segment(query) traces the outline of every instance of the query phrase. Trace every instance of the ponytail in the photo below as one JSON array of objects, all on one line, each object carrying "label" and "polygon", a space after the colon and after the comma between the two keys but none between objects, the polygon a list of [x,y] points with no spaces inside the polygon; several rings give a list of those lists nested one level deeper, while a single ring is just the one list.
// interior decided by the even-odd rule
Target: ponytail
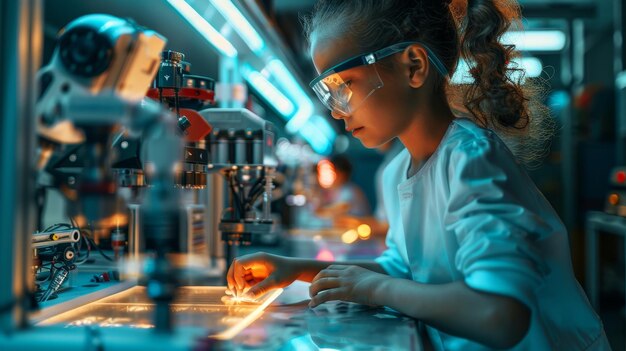
[{"label": "ponytail", "polygon": [[[461,52],[469,66],[474,82],[466,92],[465,105],[472,114],[485,125],[496,124],[505,127],[523,129],[529,124],[528,99],[524,95],[519,82],[512,81],[512,72],[521,69],[508,66],[515,50],[514,46],[500,44],[500,38],[509,29],[512,19],[499,9],[494,0],[468,0],[466,20],[462,27]],[[518,18],[520,13],[516,11],[512,13]]]},{"label": "ponytail", "polygon": [[455,18],[460,34],[461,57],[465,60],[470,68],[469,72],[473,80],[472,84],[456,91],[461,91],[463,105],[479,125],[495,131],[505,142],[520,162],[531,168],[538,166],[549,149],[549,143],[554,133],[555,125],[547,109],[541,102],[545,89],[541,81],[524,81],[524,70],[511,64],[513,58],[519,55],[514,45],[501,44],[501,38],[511,27],[520,23],[521,12],[516,0],[453,0],[450,5],[450,10]]}]

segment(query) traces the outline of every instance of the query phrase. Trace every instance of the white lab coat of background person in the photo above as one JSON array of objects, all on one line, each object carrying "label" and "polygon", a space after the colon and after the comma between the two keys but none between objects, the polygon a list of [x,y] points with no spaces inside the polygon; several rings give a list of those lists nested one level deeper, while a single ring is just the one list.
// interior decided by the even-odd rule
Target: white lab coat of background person
[{"label": "white lab coat of background person", "polygon": [[[439,284],[462,280],[470,287],[476,290],[512,297],[526,304],[532,311],[531,323],[527,335],[511,350],[611,350],[601,322],[573,274],[567,231],[556,213],[502,141],[494,132],[481,128],[469,119],[459,118],[451,123],[435,153],[427,160],[416,174],[407,179],[407,171],[410,165],[410,154],[405,149],[390,163],[384,173],[384,198],[390,226],[386,239],[387,249],[376,261],[393,277],[410,279],[422,283]],[[444,333],[427,325],[428,335],[435,349],[472,351],[489,349],[484,345]]]}]

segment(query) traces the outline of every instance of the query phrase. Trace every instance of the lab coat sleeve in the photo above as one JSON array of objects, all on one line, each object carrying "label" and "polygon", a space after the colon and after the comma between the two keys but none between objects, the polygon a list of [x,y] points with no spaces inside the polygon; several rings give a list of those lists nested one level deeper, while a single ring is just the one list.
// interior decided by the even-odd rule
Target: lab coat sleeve
[{"label": "lab coat sleeve", "polygon": [[463,275],[467,285],[477,290],[513,297],[529,306],[534,304],[535,294],[547,272],[547,265],[536,245],[537,240],[550,233],[550,226],[535,213],[528,208],[534,196],[542,196],[516,162],[514,157],[501,141],[489,138],[480,138],[463,144],[450,154],[450,161],[448,171],[450,197],[445,219],[446,229],[454,232],[459,246],[455,256],[455,266]]},{"label": "lab coat sleeve", "polygon": [[394,241],[392,228],[390,228],[386,238],[386,243],[387,249],[375,260],[385,271],[389,275],[396,278],[411,279],[411,276],[409,268],[402,258]]}]

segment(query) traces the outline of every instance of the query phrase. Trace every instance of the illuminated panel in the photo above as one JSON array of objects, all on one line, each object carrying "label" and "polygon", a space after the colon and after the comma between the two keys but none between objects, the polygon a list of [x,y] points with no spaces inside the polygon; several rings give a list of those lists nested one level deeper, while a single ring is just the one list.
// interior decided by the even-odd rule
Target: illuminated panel
[{"label": "illuminated panel", "polygon": [[244,77],[256,92],[279,112],[283,117],[287,118],[292,115],[295,110],[295,107],[291,101],[262,74],[248,65],[243,65],[241,70]]},{"label": "illuminated panel", "polygon": [[211,0],[211,2],[216,9],[223,15],[241,37],[245,41],[252,51],[258,55],[261,55],[265,46],[264,41],[246,18],[235,6],[230,0]]},{"label": "illuminated panel", "polygon": [[183,0],[167,0],[170,5],[194,27],[201,35],[223,55],[229,57],[235,57],[239,54],[232,44],[225,38],[194,9],[187,3]]},{"label": "illuminated panel", "polygon": [[[224,303],[223,298],[226,287],[208,287],[194,286],[178,288],[176,300],[171,306],[174,318],[174,325],[179,328],[190,327],[202,327],[217,332],[209,337],[224,340],[232,338],[262,315],[264,310],[282,293],[282,289],[275,290],[265,295],[257,301],[248,303]],[[86,326],[86,325],[107,328],[123,327],[138,328],[153,328],[152,320],[154,312],[154,305],[147,296],[144,287],[134,287],[117,294],[93,302],[42,321],[39,325],[62,325],[68,328]]]},{"label": "illuminated panel", "polygon": [[[543,69],[543,64],[538,58],[532,57],[525,57],[521,58],[514,58],[508,68],[514,68],[522,70],[520,71],[514,71],[508,72],[510,79],[514,81],[521,81],[523,84],[525,77],[534,78],[541,76]],[[451,80],[455,84],[473,84],[473,78],[469,72],[470,67],[465,60],[460,60],[456,70]]]},{"label": "illuminated panel", "polygon": [[505,44],[515,45],[517,51],[560,51],[565,47],[567,39],[564,32],[557,30],[538,30],[536,31],[518,31],[506,32],[502,37],[501,42]]}]

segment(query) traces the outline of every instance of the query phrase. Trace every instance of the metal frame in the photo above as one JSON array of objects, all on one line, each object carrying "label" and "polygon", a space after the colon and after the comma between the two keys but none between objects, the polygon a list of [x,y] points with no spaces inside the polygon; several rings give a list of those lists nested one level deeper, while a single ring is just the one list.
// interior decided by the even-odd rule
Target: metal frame
[{"label": "metal frame", "polygon": [[37,0],[1,1],[0,20],[2,26],[0,33],[0,46],[2,57],[0,65],[0,104],[2,111],[0,118],[0,170],[0,214],[2,229],[0,233],[0,321],[0,330],[7,334],[14,330],[26,327],[28,323],[28,314],[32,305],[29,297],[33,284],[33,279],[28,268],[32,266],[32,254],[30,248],[30,237],[35,228],[34,203],[33,199],[35,179],[35,134],[34,130],[36,87],[36,74],[41,62],[43,43],[42,0]]},{"label": "metal frame", "polygon": [[599,236],[602,231],[611,234],[623,237],[624,241],[624,249],[626,253],[626,218],[608,214],[601,212],[593,211],[586,214],[586,253],[587,257],[586,272],[586,289],[590,302],[595,309],[598,310],[599,291],[598,286],[599,281],[598,276],[598,246]]}]

